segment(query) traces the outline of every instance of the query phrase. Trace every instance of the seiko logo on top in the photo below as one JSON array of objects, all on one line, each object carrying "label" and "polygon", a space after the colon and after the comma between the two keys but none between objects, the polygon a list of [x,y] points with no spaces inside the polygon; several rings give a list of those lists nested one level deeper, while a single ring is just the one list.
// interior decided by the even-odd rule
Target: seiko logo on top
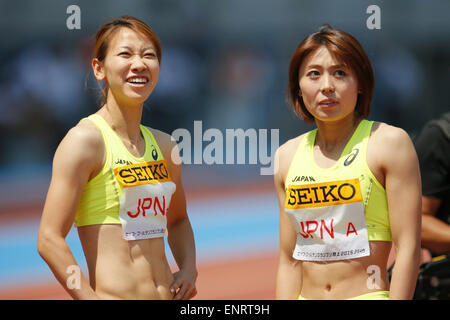
[{"label": "seiko logo on top", "polygon": [[287,192],[285,208],[294,209],[300,209],[314,207],[318,207],[334,205],[362,201],[359,180],[357,179],[352,179],[350,180],[345,180],[322,183],[303,185],[290,185]]},{"label": "seiko logo on top", "polygon": [[143,163],[129,165],[121,167],[115,168],[114,171],[115,177],[124,188],[129,187],[159,182],[163,182],[172,181],[168,170],[167,165],[165,160],[161,160],[159,161],[155,161]]}]

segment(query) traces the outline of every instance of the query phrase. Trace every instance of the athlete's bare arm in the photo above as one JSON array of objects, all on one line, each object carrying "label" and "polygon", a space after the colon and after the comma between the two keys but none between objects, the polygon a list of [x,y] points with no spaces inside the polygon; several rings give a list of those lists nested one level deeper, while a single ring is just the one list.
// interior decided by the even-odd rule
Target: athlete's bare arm
[{"label": "athlete's bare arm", "polygon": [[192,299],[197,293],[195,284],[197,276],[195,244],[194,240],[193,231],[187,214],[185,194],[182,183],[181,159],[179,153],[176,141],[169,135],[160,131],[152,129],[152,132],[156,139],[166,161],[173,181],[176,185],[176,189],[173,195],[167,214],[167,239],[175,260],[180,270],[174,274],[174,281],[171,286],[171,290],[176,293],[173,299]]},{"label": "athlete's bare arm", "polygon": [[276,285],[276,299],[285,300],[297,299],[301,291],[302,283],[302,265],[300,261],[292,257],[296,242],[297,235],[284,209],[285,199],[286,195],[285,190],[285,181],[291,161],[297,149],[300,136],[287,142],[276,151],[274,158],[274,166],[275,170],[274,177],[274,182],[279,204],[279,212],[280,254]]},{"label": "athlete's bare arm", "polygon": [[401,129],[384,124],[378,124],[373,133],[373,138],[370,143],[372,151],[372,155],[376,154],[375,164],[384,174],[384,183],[387,196],[392,237],[396,254],[396,258],[390,288],[390,299],[412,299],[417,279],[420,257],[421,204],[421,184],[419,167],[416,152],[410,139],[406,132]]},{"label": "athlete's bare arm", "polygon": [[38,252],[50,267],[56,278],[70,295],[75,299],[94,299],[98,298],[86,278],[81,274],[80,289],[71,289],[67,287],[67,278],[72,274],[66,272],[69,266],[78,266],[65,239],[72,226],[83,188],[89,179],[101,170],[104,160],[104,146],[101,134],[93,125],[85,121],[70,130],[58,147],[54,157],[51,181],[42,215],[38,236]]}]

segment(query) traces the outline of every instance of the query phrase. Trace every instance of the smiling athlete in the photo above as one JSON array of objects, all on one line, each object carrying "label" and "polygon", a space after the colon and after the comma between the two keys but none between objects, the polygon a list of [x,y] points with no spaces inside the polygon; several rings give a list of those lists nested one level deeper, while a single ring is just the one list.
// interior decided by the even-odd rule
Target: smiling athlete
[{"label": "smiling athlete", "polygon": [[[276,299],[412,299],[419,266],[420,242],[420,222],[421,194],[418,161],[411,141],[403,130],[386,124],[367,120],[374,87],[374,78],[370,61],[358,41],[349,34],[324,25],[318,32],[312,34],[300,43],[291,60],[289,71],[288,98],[295,112],[308,123],[315,123],[317,128],[288,141],[277,150],[275,158],[277,171],[273,177],[280,207],[280,257],[277,278]],[[387,279],[386,266],[392,242],[395,248],[397,257],[390,286]]]},{"label": "smiling athlete", "polygon": [[[161,59],[161,46],[158,37],[144,22],[129,16],[122,16],[103,25],[97,33],[92,62],[93,71],[97,80],[105,83],[103,106],[94,114],[80,121],[78,125],[71,129],[58,147],[54,157],[52,177],[43,212],[38,237],[38,251],[49,266],[57,279],[74,299],[189,299],[196,295],[195,281],[197,276],[194,238],[186,210],[186,203],[181,178],[181,164],[176,143],[168,134],[140,125],[144,102],[151,94],[157,83]],[[64,239],[75,221],[89,271],[89,282],[81,273],[79,287],[67,286],[68,272],[78,265]],[[168,242],[179,268],[178,272],[172,274],[165,254],[164,237],[167,230]]]}]

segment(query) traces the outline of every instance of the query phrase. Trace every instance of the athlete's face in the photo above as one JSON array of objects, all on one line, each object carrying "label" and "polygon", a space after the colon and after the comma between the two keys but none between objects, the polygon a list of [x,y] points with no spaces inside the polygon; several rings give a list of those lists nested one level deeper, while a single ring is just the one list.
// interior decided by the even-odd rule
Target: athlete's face
[{"label": "athlete's face", "polygon": [[309,54],[304,60],[299,69],[299,82],[300,92],[307,110],[313,115],[316,120],[323,121],[336,121],[344,118],[350,115],[354,112],[356,106],[358,91],[358,84],[356,76],[353,71],[342,62],[331,54],[324,45]]},{"label": "athlete's face", "polygon": [[151,40],[143,35],[125,27],[123,27],[116,32],[110,40],[105,59],[101,62],[93,60],[94,74],[98,80],[104,80],[108,86],[108,96],[112,94],[117,101],[126,102],[134,102],[143,103],[149,96],[153,90],[158,80],[159,72],[159,62],[156,53],[155,47]]}]

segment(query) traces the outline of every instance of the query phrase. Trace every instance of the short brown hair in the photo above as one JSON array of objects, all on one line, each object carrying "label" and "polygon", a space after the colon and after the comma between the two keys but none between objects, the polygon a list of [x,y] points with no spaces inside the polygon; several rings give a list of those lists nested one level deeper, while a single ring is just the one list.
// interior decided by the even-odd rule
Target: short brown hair
[{"label": "short brown hair", "polygon": [[[100,62],[105,59],[110,41],[112,37],[120,28],[125,27],[142,34],[150,39],[155,47],[157,57],[160,65],[161,64],[162,48],[160,40],[154,31],[144,22],[134,17],[126,15],[123,15],[118,18],[115,18],[102,25],[97,32],[93,52],[93,58],[97,58]],[[103,99],[103,104],[106,100],[108,87],[105,87],[102,91]]]},{"label": "short brown hair", "polygon": [[293,109],[294,113],[308,123],[314,122],[314,118],[305,106],[302,98],[299,94],[299,70],[302,63],[309,53],[313,52],[320,47],[324,46],[334,55],[345,63],[355,72],[358,83],[358,88],[362,92],[358,94],[356,109],[359,117],[366,118],[369,116],[374,86],[374,73],[369,59],[362,46],[354,37],[347,33],[339,30],[333,29],[329,24],[325,24],[320,27],[319,31],[313,33],[304,39],[299,45],[294,53],[289,66],[289,79],[287,91],[287,100]]}]

